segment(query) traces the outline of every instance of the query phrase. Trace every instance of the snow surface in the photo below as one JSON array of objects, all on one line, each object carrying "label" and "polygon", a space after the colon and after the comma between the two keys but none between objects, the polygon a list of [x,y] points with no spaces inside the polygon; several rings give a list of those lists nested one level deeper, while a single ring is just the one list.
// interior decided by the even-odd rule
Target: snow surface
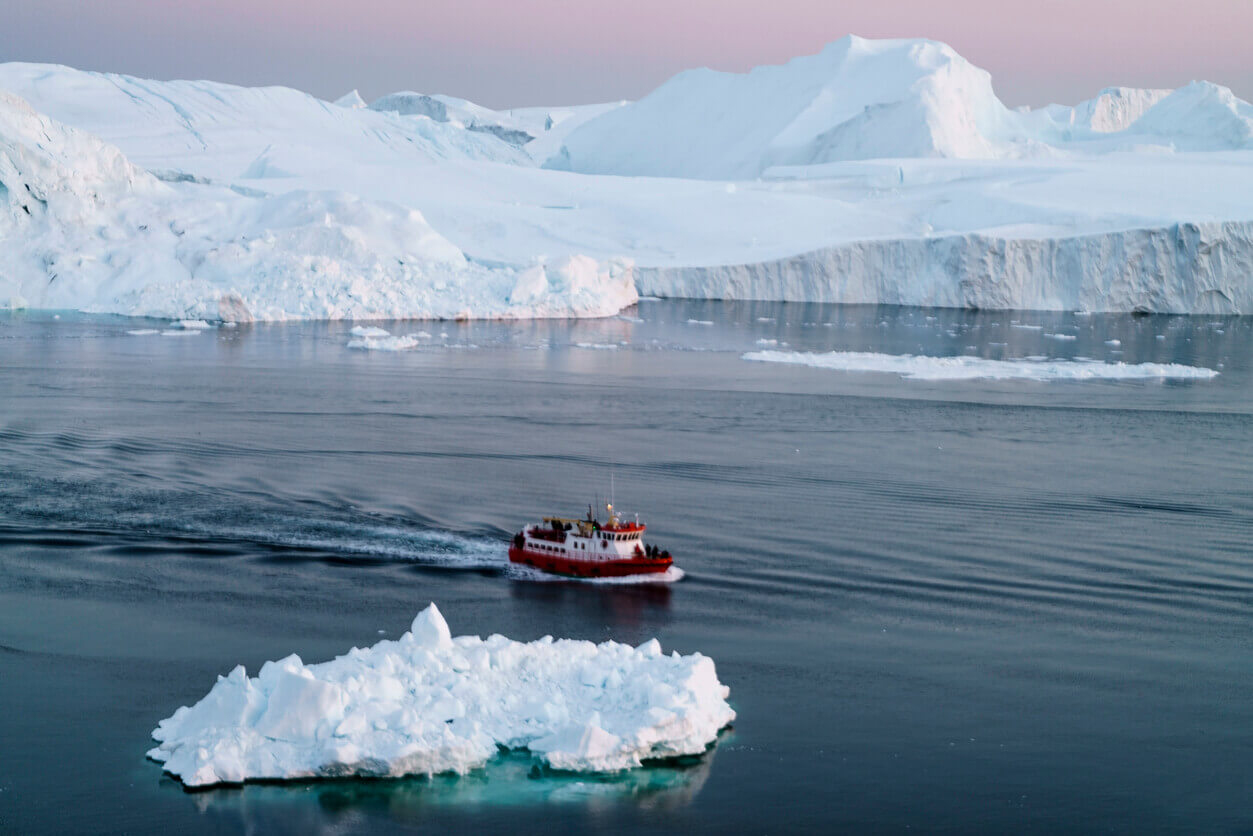
[{"label": "snow surface", "polygon": [[161,721],[152,736],[159,744],[147,754],[189,787],[263,779],[294,779],[355,776],[390,777],[469,771],[482,766],[502,748],[527,748],[541,761],[554,769],[585,772],[612,772],[640,766],[644,760],[703,754],[735,716],[711,659],[700,654],[665,656],[656,638],[639,646],[544,638],[525,644],[498,635],[454,637],[433,603],[416,617],[408,633],[323,663],[306,665],[295,655],[263,664],[257,677],[249,678],[241,665],[219,679],[204,698]]},{"label": "snow surface", "polygon": [[1175,364],[1141,363],[1137,364],[1105,363],[1098,361],[1026,359],[1016,360],[994,360],[969,356],[936,357],[857,352],[810,353],[767,350],[743,354],[743,360],[798,365],[841,371],[891,373],[906,379],[935,381],[975,379],[1053,381],[1174,379],[1206,380],[1215,377],[1220,373],[1207,368]]},{"label": "snow surface", "polygon": [[[137,169],[125,195],[59,215],[60,230],[30,241],[28,220],[0,215],[0,239],[24,251],[0,256],[26,265],[0,278],[0,304],[218,318],[602,315],[635,300],[621,285],[631,262],[638,291],[655,296],[1185,313],[1253,313],[1253,136],[1250,106],[1223,88],[1203,81],[1172,92],[1111,87],[1079,105],[1012,111],[995,98],[988,75],[942,44],[923,40],[871,41],[849,37],[813,56],[739,75],[700,70],[681,74],[637,103],[495,110],[449,96],[401,92],[364,108],[350,95],[335,105],[286,88],[244,88],[209,82],[160,82],[47,65],[0,64],[0,87],[22,96],[53,119],[99,136]],[[549,291],[535,296],[537,266],[586,257],[600,265],[581,293],[567,294],[545,266]],[[106,170],[114,150],[96,148],[66,164]],[[11,134],[0,130],[0,146],[21,157]],[[20,213],[11,188],[0,201]]]}]

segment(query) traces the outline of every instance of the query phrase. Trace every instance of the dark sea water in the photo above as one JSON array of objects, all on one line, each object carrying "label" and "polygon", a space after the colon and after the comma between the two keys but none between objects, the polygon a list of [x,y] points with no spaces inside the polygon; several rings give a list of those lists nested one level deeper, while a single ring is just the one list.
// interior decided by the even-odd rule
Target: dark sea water
[{"label": "dark sea water", "polygon": [[[392,324],[393,333],[431,332],[421,349],[395,353],[348,350],[349,324],[256,325],[175,338],[126,332],[165,324],[66,314],[0,315],[0,832],[351,833],[377,831],[553,833],[1253,831],[1253,319],[1076,316],[791,305],[643,302],[631,317],[592,322]],[[255,785],[190,794],[144,757],[156,722],[204,695],[220,673],[294,653],[315,662],[402,632],[429,600],[439,604],[455,633],[645,641],[714,657],[739,718],[700,762],[600,778],[531,775],[525,756],[502,758],[470,777]],[[580,513],[612,476],[618,507],[638,512],[688,575],[671,586],[602,586],[521,579],[506,569],[507,536],[544,513]],[[1192,364],[1221,371],[1212,381],[930,381],[742,361],[762,339],[784,350],[1069,357]]]}]

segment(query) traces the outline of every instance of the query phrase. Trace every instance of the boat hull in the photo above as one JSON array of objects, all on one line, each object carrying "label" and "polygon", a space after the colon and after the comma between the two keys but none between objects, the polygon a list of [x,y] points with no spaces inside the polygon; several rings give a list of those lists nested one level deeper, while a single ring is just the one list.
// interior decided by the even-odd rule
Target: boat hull
[{"label": "boat hull", "polygon": [[673,563],[673,558],[628,558],[608,560],[582,560],[538,552],[512,546],[508,549],[510,562],[531,566],[551,574],[578,578],[621,577],[664,573]]}]

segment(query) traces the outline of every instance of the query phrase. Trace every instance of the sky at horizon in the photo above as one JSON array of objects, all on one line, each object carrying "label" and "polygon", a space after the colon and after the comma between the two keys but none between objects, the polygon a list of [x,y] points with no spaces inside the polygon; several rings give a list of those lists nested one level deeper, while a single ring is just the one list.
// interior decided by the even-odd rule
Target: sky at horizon
[{"label": "sky at horizon", "polygon": [[528,0],[359,0],[355,4],[313,0],[1,0],[0,60],[54,63],[161,79],[202,78],[247,85],[283,84],[332,100],[356,87],[367,100],[402,89],[461,96],[492,107],[571,104],[638,98],[678,71],[702,65],[736,72],[810,53],[851,32],[867,37],[928,37],[948,43],[971,62],[990,71],[997,94],[1009,105],[1073,104],[1107,86],[1175,87],[1200,78],[1228,86],[1243,99],[1253,99],[1253,59],[1247,45],[1253,33],[1253,0],[1192,0],[1185,8],[1175,0],[1043,0],[1025,7],[999,0],[881,0],[873,4],[835,0],[634,0]]}]

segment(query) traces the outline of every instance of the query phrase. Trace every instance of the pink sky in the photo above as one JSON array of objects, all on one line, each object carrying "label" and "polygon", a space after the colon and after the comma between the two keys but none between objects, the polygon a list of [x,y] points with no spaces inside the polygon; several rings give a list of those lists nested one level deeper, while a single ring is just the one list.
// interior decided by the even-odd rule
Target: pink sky
[{"label": "pink sky", "polygon": [[850,32],[869,37],[929,37],[947,42],[974,63],[991,71],[998,94],[1009,104],[1073,103],[1108,85],[1177,86],[1197,78],[1231,86],[1242,98],[1253,98],[1253,0],[1039,0],[1023,4],[998,0],[771,0],[355,0],[0,0],[0,59],[54,62],[159,78],[208,78],[245,84],[285,84],[333,98],[357,86],[368,99],[399,89],[456,94],[492,106],[576,103],[639,97],[678,70],[699,66],[738,71],[812,52]]}]

